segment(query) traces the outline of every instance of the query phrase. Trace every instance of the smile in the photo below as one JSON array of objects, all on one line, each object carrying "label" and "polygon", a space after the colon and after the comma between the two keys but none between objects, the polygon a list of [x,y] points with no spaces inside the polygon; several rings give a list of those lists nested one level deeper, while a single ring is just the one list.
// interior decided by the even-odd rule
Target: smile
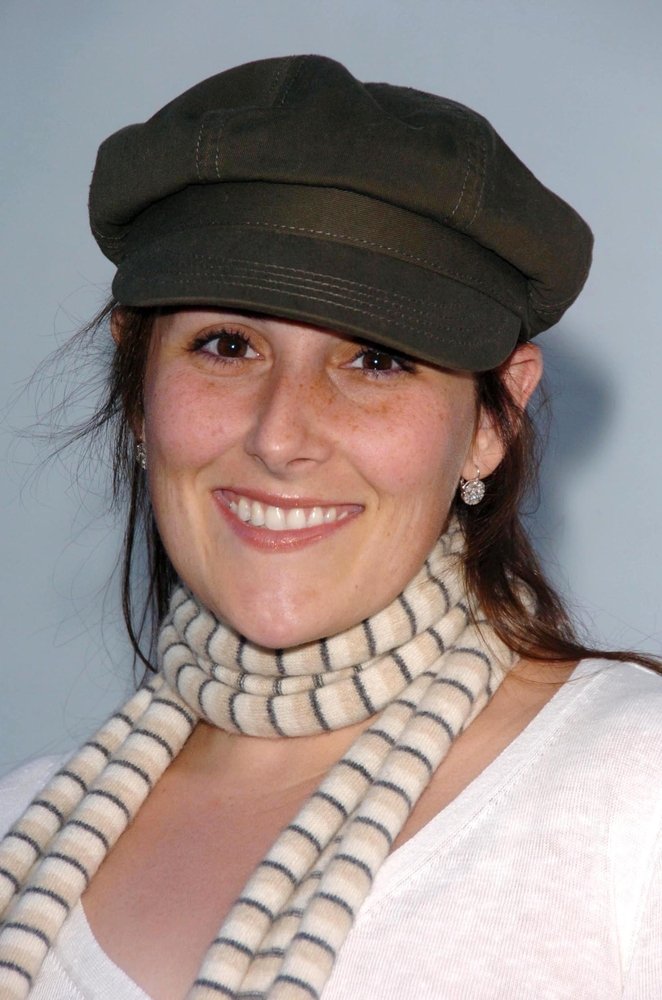
[{"label": "smile", "polygon": [[293,501],[282,500],[277,504],[269,503],[228,490],[219,491],[226,505],[238,519],[245,525],[271,532],[294,532],[334,524],[343,520],[351,514],[360,512],[361,506],[356,504],[318,505],[307,505],[295,506]]}]

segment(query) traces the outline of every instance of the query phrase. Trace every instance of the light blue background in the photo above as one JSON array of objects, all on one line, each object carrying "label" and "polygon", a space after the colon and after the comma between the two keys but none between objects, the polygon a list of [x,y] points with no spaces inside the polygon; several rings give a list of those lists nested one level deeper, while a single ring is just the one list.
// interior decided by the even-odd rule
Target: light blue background
[{"label": "light blue background", "polygon": [[112,271],[87,233],[86,194],[97,145],[112,130],[148,116],[187,86],[230,65],[260,57],[315,51],[341,59],[359,78],[394,82],[445,94],[482,111],[538,176],[577,207],[594,226],[597,244],[595,266],[586,291],[557,329],[542,337],[557,420],[543,469],[544,501],[534,520],[536,537],[564,591],[573,593],[578,612],[599,643],[660,649],[660,511],[661,327],[660,321],[662,129],[662,8],[657,0],[345,0],[321,4],[305,0],[57,0],[2,0],[0,7],[1,265],[0,396],[3,418],[2,439],[0,591],[4,640],[0,710],[0,771],[29,755],[68,748],[81,741],[130,688],[131,679],[113,585],[104,589],[118,549],[118,528],[103,515],[103,475],[83,462],[78,491],[75,455],[34,477],[38,456],[33,443],[15,438],[11,428],[30,423],[36,396],[16,395],[40,360],[94,312],[105,298]]}]

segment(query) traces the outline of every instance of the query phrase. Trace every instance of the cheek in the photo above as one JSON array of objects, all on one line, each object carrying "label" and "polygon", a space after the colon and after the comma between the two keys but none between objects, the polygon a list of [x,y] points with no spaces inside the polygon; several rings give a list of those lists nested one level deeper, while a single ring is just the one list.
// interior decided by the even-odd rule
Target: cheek
[{"label": "cheek", "polygon": [[441,501],[450,500],[455,491],[473,435],[474,410],[471,397],[454,400],[451,396],[429,393],[411,400],[406,399],[396,408],[390,407],[388,413],[376,414],[375,419],[364,425],[360,443],[356,447],[360,450],[362,467],[367,477],[381,493],[392,494],[416,502],[428,494]]},{"label": "cheek", "polygon": [[190,377],[185,373],[172,372],[147,380],[145,390],[145,434],[151,468],[159,461],[173,467],[199,467],[216,455],[233,441],[237,433],[237,409],[219,399],[219,393],[211,381]]}]

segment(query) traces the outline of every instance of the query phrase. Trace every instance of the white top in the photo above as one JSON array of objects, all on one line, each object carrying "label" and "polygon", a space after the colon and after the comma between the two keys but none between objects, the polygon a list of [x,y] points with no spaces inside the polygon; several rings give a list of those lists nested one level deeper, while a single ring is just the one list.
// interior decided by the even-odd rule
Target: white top
[{"label": "white top", "polygon": [[[518,738],[444,810],[386,860],[343,948],[323,996],[326,1000],[651,1000],[662,998],[662,679],[640,667],[586,660]],[[80,905],[72,912],[33,989],[32,1000],[148,1000],[147,995],[110,961],[95,941]],[[0,783],[0,826],[12,821],[60,761],[34,761]]]}]

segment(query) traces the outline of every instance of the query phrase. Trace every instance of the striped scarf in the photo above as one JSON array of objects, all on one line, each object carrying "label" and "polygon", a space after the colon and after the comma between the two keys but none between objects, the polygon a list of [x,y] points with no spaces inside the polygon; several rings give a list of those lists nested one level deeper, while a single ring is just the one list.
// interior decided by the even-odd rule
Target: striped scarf
[{"label": "striped scarf", "polygon": [[176,589],[159,641],[160,670],[55,775],[0,844],[0,995],[6,1000],[26,997],[58,932],[94,874],[172,759],[178,754],[199,718],[233,732],[272,736],[315,734],[375,717],[279,836],[251,877],[209,948],[189,1000],[216,1000],[220,997],[295,1000],[320,996],[342,944],[383,860],[452,742],[486,704],[514,659],[479,614],[471,615],[461,573],[462,535],[455,525],[441,539],[415,578],[391,606],[337,636],[281,652],[258,648],[215,619],[183,588]]}]

